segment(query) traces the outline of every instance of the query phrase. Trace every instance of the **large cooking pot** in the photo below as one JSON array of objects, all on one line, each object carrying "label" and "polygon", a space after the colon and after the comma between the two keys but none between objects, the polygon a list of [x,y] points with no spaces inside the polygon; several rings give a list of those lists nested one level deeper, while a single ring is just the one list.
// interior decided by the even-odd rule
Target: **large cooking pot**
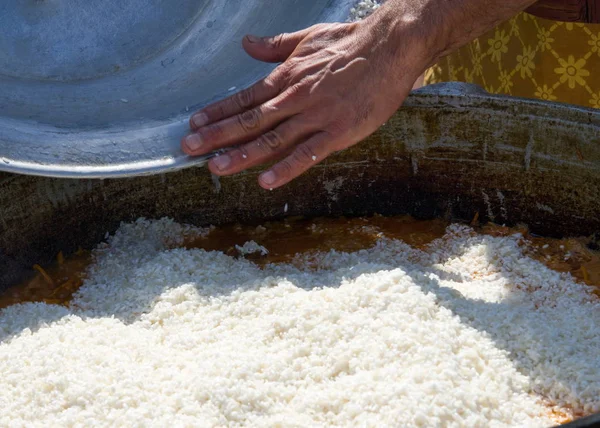
[{"label": "large cooking pot", "polygon": [[0,290],[26,277],[34,263],[47,263],[61,250],[67,253],[81,246],[91,248],[109,232],[115,231],[121,221],[130,221],[142,216],[156,218],[166,216],[200,225],[263,220],[290,215],[320,215],[411,214],[418,217],[443,216],[452,219],[470,219],[478,211],[482,219],[509,224],[524,222],[536,233],[553,236],[591,234],[600,229],[600,111],[561,104],[491,95],[476,86],[457,83],[430,86],[414,92],[389,122],[364,142],[333,156],[284,188],[268,192],[257,186],[258,169],[217,180],[202,166],[165,174],[122,179],[84,180],[48,178],[0,173]]},{"label": "large cooking pot", "polygon": [[[600,111],[553,103],[491,95],[472,85],[454,83],[430,86],[414,92],[388,123],[361,144],[333,156],[284,188],[268,192],[257,186],[257,169],[217,181],[205,168],[191,168],[166,174],[121,179],[83,180],[49,178],[1,173],[0,178],[0,290],[26,277],[34,263],[48,263],[61,250],[68,253],[80,246],[91,248],[109,232],[115,231],[121,221],[130,221],[142,216],[156,218],[167,216],[199,225],[266,220],[289,215],[317,216],[322,215],[411,214],[418,217],[442,216],[451,219],[470,219],[477,211],[482,219],[506,224],[527,223],[533,232],[551,236],[592,234],[600,229]],[[576,426],[591,426],[589,421]]]}]

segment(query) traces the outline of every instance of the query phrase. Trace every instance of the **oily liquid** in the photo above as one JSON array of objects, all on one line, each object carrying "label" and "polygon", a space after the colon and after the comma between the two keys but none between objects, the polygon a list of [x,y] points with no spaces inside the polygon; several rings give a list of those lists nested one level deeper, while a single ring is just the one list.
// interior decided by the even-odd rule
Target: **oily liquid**
[{"label": "oily liquid", "polygon": [[399,217],[390,217],[376,216],[369,218],[321,218],[309,220],[297,217],[275,222],[267,222],[257,226],[241,225],[229,225],[215,229],[208,236],[188,241],[184,245],[187,249],[198,248],[220,251],[232,256],[240,256],[236,246],[243,246],[244,242],[253,241],[268,249],[269,253],[263,256],[250,254],[245,256],[261,266],[270,263],[292,263],[297,254],[311,254],[333,250],[347,252],[352,252],[371,247],[383,236],[390,239],[400,239],[414,247],[421,248],[435,239],[443,236],[448,223],[442,220],[417,220],[407,216]]},{"label": "oily liquid", "polygon": [[44,267],[37,265],[33,265],[34,276],[28,281],[10,288],[0,294],[0,309],[15,304],[30,302],[41,302],[52,304],[68,305],[73,295],[83,284],[87,269],[92,261],[91,252],[79,249],[75,254],[64,257],[61,252],[57,255],[56,260],[52,265]]},{"label": "oily liquid", "polygon": [[[292,263],[297,254],[311,254],[333,250],[351,252],[372,247],[382,237],[401,240],[414,247],[423,249],[432,241],[443,236],[449,223],[441,219],[418,220],[408,216],[385,217],[374,216],[367,218],[328,218],[306,219],[291,217],[281,221],[267,222],[260,225],[242,225],[236,224],[221,226],[213,230],[205,237],[186,240],[183,246],[188,249],[199,248],[209,251],[221,251],[232,256],[242,256],[236,246],[241,246],[248,241],[254,241],[268,249],[268,255],[250,254],[244,256],[261,266],[270,263]],[[527,255],[560,272],[569,272],[578,280],[594,287],[592,291],[600,297],[600,253],[592,251],[586,247],[585,239],[553,239],[529,235],[525,227],[510,228],[491,224],[482,226],[471,224],[477,232],[497,236],[505,236],[520,232],[525,236],[524,249]],[[24,302],[41,302],[68,305],[73,295],[84,282],[86,269],[94,260],[90,251],[80,250],[74,254],[64,258],[60,252],[52,266],[33,266],[35,274],[31,280],[13,287],[0,294],[0,308]]]}]

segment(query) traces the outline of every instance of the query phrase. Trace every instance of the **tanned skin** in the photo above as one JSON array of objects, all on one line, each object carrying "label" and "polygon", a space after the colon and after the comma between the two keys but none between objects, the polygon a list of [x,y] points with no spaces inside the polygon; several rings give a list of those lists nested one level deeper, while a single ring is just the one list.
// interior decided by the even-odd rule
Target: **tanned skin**
[{"label": "tanned skin", "polygon": [[259,176],[259,185],[268,190],[283,186],[332,154],[355,144],[368,136],[391,117],[401,105],[422,73],[441,58],[469,42],[530,6],[535,1],[527,0],[389,0],[371,16],[357,23],[320,24],[295,33],[267,37],[245,36],[242,46],[250,56],[261,61],[281,63],[268,77],[249,88],[197,112],[190,119],[191,133],[182,139],[182,150],[192,156],[202,155],[218,149],[229,149],[226,153],[212,159],[209,163],[210,172],[220,176],[231,175],[258,165],[276,162]]}]

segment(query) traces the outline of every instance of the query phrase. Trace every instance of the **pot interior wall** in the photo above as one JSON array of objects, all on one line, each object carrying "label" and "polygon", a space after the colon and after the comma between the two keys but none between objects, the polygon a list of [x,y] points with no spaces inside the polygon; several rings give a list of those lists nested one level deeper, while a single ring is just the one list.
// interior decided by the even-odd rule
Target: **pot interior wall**
[{"label": "pot interior wall", "polygon": [[30,274],[33,263],[48,263],[59,251],[70,252],[80,247],[91,248],[116,229],[121,221],[169,216],[179,221],[201,225],[234,222],[256,222],[290,215],[319,216],[352,216],[373,214],[410,214],[420,218],[443,217],[455,220],[471,219],[478,211],[481,219],[503,224],[527,223],[533,232],[549,236],[590,235],[600,229],[600,113],[563,105],[490,96],[467,87],[441,86],[414,93],[403,107],[376,133],[362,143],[335,155],[286,187],[267,192],[257,185],[257,169],[216,181],[205,168],[193,168],[167,174],[110,180],[75,180],[5,174],[0,173],[0,291]]}]

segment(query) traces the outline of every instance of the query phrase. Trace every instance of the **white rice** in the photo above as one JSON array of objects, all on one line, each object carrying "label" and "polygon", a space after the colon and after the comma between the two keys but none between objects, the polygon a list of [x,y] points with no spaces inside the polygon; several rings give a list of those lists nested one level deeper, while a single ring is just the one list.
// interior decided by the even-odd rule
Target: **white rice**
[{"label": "white rice", "polygon": [[236,245],[235,247],[239,254],[244,255],[257,254],[265,256],[269,253],[265,247],[258,244],[254,241],[248,241],[242,246]]},{"label": "white rice", "polygon": [[207,230],[183,227],[169,220],[140,221],[122,227],[97,254],[89,277],[69,308],[43,304],[14,305],[0,312],[0,426],[304,426],[548,426],[554,424],[538,397],[543,396],[559,406],[587,412],[600,411],[600,304],[588,292],[587,288],[523,255],[518,245],[519,236],[500,238],[476,235],[468,227],[454,226],[425,253],[383,237],[374,248],[350,254],[335,251],[297,261],[299,267],[270,264],[263,270],[248,261],[201,250],[171,249],[185,233],[205,234]]}]

